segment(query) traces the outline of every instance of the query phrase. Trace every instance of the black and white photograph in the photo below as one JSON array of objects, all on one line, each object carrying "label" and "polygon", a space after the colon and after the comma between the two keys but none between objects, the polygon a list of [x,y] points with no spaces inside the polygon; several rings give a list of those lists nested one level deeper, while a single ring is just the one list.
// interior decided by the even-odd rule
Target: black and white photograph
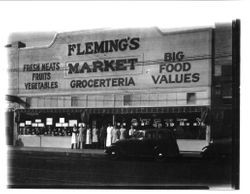
[{"label": "black and white photograph", "polygon": [[[3,113],[5,124],[2,142],[5,154],[1,157],[4,161],[4,188],[9,190],[16,189],[61,189],[100,190],[104,189],[169,190],[240,190],[240,156],[249,154],[240,152],[240,135],[248,128],[240,126],[240,98],[241,70],[243,65],[241,61],[241,46],[244,12],[232,12],[241,2],[214,3],[188,2],[159,2],[155,4],[151,2],[102,2],[86,2],[33,2],[3,3],[5,10],[1,15],[2,21],[5,14],[11,15],[1,40],[1,45],[5,59],[2,69],[4,108]],[[208,17],[209,12],[214,16]]]}]

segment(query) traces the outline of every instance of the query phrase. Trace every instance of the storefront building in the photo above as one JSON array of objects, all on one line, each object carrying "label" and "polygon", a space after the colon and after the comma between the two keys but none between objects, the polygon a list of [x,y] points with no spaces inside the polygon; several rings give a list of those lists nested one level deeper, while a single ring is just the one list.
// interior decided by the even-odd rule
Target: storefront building
[{"label": "storefront building", "polygon": [[9,94],[17,96],[30,106],[19,106],[15,111],[14,141],[21,141],[24,146],[60,147],[70,148],[71,131],[74,124],[84,123],[92,128],[106,128],[108,124],[123,125],[128,130],[132,124],[137,130],[153,128],[168,128],[175,132],[180,149],[184,151],[198,151],[211,140],[211,124],[208,118],[211,114],[213,89],[212,84],[214,75],[220,71],[214,59],[215,51],[215,36],[216,28],[207,27],[188,30],[181,30],[173,32],[165,32],[156,28],[140,29],[105,30],[83,31],[57,34],[51,44],[47,46],[29,48],[22,44],[13,45],[9,50],[10,75]]}]

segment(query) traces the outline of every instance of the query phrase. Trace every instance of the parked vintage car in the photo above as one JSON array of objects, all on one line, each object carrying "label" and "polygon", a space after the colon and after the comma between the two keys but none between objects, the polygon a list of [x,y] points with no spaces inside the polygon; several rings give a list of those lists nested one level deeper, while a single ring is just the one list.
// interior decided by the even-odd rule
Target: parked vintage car
[{"label": "parked vintage car", "polygon": [[212,142],[207,146],[205,146],[202,150],[201,154],[203,158],[212,158],[216,159],[221,158],[231,158],[232,156],[232,139],[230,138],[226,139],[224,139],[216,140]]},{"label": "parked vintage car", "polygon": [[114,143],[109,147],[106,148],[105,153],[112,158],[117,158],[129,156],[142,157],[152,157],[156,159],[157,160],[163,160],[169,157],[176,157],[180,156],[179,151],[179,149],[175,138],[173,132],[167,129],[151,129],[149,130],[143,130],[137,131],[135,135],[132,137],[128,139],[118,141]]}]

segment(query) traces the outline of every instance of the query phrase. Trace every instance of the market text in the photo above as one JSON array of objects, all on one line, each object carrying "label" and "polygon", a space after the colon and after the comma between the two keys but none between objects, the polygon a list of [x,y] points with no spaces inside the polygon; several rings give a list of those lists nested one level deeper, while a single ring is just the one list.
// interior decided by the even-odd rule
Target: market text
[{"label": "market text", "polygon": [[100,53],[116,52],[121,51],[131,50],[135,50],[139,48],[140,47],[139,40],[140,42],[140,38],[139,37],[135,37],[131,38],[129,37],[127,37],[122,39],[108,40],[89,42],[85,42],[84,44],[80,43],[68,44],[68,56],[77,55],[95,54]]},{"label": "market text", "polygon": [[72,80],[70,83],[71,88],[90,88],[107,87],[114,87],[131,86],[135,86],[135,83],[132,77],[124,77],[120,78],[112,78],[100,79],[78,80]]},{"label": "market text", "polygon": [[134,70],[135,68],[135,63],[139,62],[137,58],[129,58],[131,59],[127,59],[107,60],[102,60],[104,61],[99,60],[90,62],[80,62],[82,63],[76,62],[71,62],[67,64],[69,69],[68,72],[68,74],[82,73],[100,72],[119,71]]}]

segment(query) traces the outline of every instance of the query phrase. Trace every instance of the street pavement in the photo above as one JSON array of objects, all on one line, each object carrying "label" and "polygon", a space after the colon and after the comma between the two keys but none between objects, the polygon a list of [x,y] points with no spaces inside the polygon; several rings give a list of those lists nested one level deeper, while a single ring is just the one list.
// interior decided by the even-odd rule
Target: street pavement
[{"label": "street pavement", "polygon": [[[104,151],[104,149],[77,149],[61,148],[43,147],[9,147],[8,150],[10,152],[20,152],[41,154],[51,152],[49,153],[53,153],[55,155],[66,156],[79,157],[83,156],[94,157],[105,157],[106,155]],[[192,157],[199,158],[201,157],[200,152],[196,151],[181,151],[180,154],[184,157]]]},{"label": "street pavement", "polygon": [[[205,160],[199,157],[191,157],[190,153],[181,159],[169,160],[165,162],[157,162],[149,159],[139,158],[133,158],[117,160],[112,160],[106,157],[103,150],[86,149],[82,150],[77,150],[53,148],[10,148],[8,152],[8,187],[13,188],[102,188],[113,188],[117,189],[126,188],[130,189],[135,188],[157,189],[161,188],[166,189],[185,188],[204,189],[216,187],[217,188],[232,188],[232,164],[228,161],[221,161]],[[196,156],[200,155],[196,153]]]}]

